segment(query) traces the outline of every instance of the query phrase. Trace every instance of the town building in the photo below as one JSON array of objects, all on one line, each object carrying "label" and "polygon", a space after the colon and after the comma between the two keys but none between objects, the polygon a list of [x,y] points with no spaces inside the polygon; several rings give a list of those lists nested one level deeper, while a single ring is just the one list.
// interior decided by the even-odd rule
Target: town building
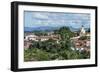
[{"label": "town building", "polygon": [[39,41],[43,41],[41,42],[46,41],[50,39],[51,39],[57,42],[58,43],[59,43],[60,37],[60,35],[53,35],[55,34],[50,35],[50,34],[45,36],[41,35],[43,36],[37,36],[33,34],[29,35],[26,35],[24,38],[24,48],[26,49],[30,47],[31,44],[32,46],[32,41],[38,42]]},{"label": "town building", "polygon": [[81,29],[80,30],[80,36],[84,36],[86,33],[84,26],[82,25]]},{"label": "town building", "polygon": [[83,36],[90,37],[90,33],[89,32],[87,33],[84,27],[83,28],[83,24],[80,30],[79,35],[71,38],[72,43],[73,41],[74,47],[72,47],[72,50],[75,50],[84,51],[82,50],[86,51],[90,51],[90,39],[85,39],[83,40],[79,39]]},{"label": "town building", "polygon": [[55,40],[55,41],[60,40],[60,35],[56,35],[58,34],[54,35],[54,34],[50,35],[42,36],[44,35],[40,36],[38,36],[31,34],[33,35],[29,35],[25,36],[25,39],[23,40],[35,41],[45,41],[50,39]]}]

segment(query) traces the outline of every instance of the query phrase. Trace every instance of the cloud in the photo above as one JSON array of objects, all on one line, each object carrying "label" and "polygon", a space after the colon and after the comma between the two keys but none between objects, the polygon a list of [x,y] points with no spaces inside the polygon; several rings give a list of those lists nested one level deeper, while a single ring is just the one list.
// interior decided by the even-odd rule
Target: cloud
[{"label": "cloud", "polygon": [[33,11],[33,18],[45,19],[49,18],[48,17],[48,15],[38,12],[36,12],[34,13]]},{"label": "cloud", "polygon": [[74,13],[68,13],[54,12],[40,12],[36,11],[38,12],[26,12],[26,16],[25,17],[27,24],[26,23],[24,24],[31,27],[42,26],[69,26],[78,27],[82,25],[88,26],[89,24],[90,26],[90,14],[86,14]]}]

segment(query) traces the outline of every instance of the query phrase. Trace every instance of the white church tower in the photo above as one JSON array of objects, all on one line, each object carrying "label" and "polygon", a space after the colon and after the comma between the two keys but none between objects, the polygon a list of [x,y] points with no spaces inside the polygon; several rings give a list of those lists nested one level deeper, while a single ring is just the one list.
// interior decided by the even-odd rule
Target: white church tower
[{"label": "white church tower", "polygon": [[83,25],[82,26],[80,30],[80,36],[84,36],[86,33],[86,32]]}]

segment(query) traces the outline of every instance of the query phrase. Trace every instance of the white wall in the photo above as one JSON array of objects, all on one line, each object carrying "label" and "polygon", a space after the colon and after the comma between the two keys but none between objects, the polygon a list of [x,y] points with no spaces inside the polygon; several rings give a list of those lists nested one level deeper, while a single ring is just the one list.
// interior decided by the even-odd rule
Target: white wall
[{"label": "white wall", "polygon": [[[10,69],[9,71],[10,67],[10,20],[11,22],[10,17],[11,19],[10,10],[10,2],[15,0],[1,0],[0,1],[0,73],[11,73]],[[95,5],[93,6],[97,5],[99,8],[97,9],[100,9],[100,0],[20,0],[23,1],[41,2],[52,3],[56,3],[69,4],[73,4],[88,5]],[[92,73],[90,72],[96,73],[100,72],[99,68],[100,68],[100,66],[98,67],[84,68],[80,68],[68,69],[52,70],[47,71],[49,70],[41,71],[36,71],[36,73],[52,73],[50,72],[55,73],[55,72],[58,73],[62,73],[60,72],[67,73],[65,72],[70,73],[81,73],[79,72],[84,73]],[[99,45],[98,52],[99,50],[98,54],[99,53],[98,55],[100,56],[100,47]],[[98,19],[100,18],[99,15],[99,13],[98,15]],[[100,23],[99,21],[98,25]],[[100,27],[100,25],[97,26]],[[98,30],[99,32],[100,30],[100,29]],[[100,35],[99,33],[99,38],[100,36]],[[32,71],[29,72],[32,73]],[[98,13],[100,12],[100,10],[99,11]],[[100,40],[100,38],[99,39],[97,40]],[[100,62],[100,57],[99,60]],[[100,42],[97,42],[99,43],[100,43]],[[17,1],[19,0],[16,0]]]}]

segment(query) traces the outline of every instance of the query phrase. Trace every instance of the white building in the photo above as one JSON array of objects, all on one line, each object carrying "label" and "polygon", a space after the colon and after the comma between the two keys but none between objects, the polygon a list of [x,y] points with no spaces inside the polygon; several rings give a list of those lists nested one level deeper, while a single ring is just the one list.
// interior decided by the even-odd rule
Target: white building
[{"label": "white building", "polygon": [[38,36],[31,34],[33,35],[29,35],[25,36],[25,37],[24,41],[25,40],[31,41],[29,40],[36,41],[45,41],[51,39],[56,40],[56,41],[60,39],[60,36],[58,35],[44,36]]},{"label": "white building", "polygon": [[84,36],[86,33],[86,32],[83,25],[82,26],[80,32],[80,36]]},{"label": "white building", "polygon": [[37,40],[38,36],[31,34],[33,35],[29,35],[25,36],[25,40],[30,40],[39,41]]}]

